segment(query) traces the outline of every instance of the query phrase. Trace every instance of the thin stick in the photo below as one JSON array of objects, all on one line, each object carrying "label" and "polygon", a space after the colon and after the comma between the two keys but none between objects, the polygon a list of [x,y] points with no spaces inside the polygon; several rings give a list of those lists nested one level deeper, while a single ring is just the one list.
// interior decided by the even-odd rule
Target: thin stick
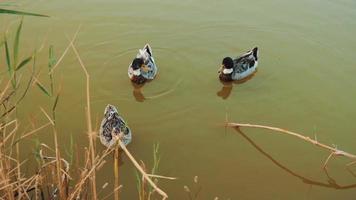
[{"label": "thin stick", "polygon": [[356,155],[343,151],[325,144],[321,143],[314,139],[312,139],[309,137],[304,136],[298,133],[286,130],[279,128],[269,126],[259,125],[250,124],[232,123],[228,123],[227,125],[230,127],[242,127],[257,128],[270,130],[279,132],[296,137],[310,143],[320,147],[329,151],[334,155],[337,156],[343,156],[349,158],[353,160],[356,160]]},{"label": "thin stick", "polygon": [[122,141],[120,140],[118,140],[118,142],[120,146],[129,158],[134,165],[151,186],[163,197],[163,200],[169,197],[168,196],[166,193],[156,186],[156,185],[149,177],[141,167],[131,154],[126,148],[126,147]]}]

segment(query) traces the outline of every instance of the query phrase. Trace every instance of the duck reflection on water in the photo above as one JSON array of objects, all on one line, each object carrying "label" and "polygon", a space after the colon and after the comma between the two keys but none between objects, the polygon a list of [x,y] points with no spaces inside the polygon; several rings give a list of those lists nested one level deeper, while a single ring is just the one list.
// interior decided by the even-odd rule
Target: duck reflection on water
[{"label": "duck reflection on water", "polygon": [[220,79],[220,83],[223,85],[221,89],[217,92],[217,96],[221,97],[223,99],[227,99],[230,95],[232,91],[234,83],[235,84],[237,85],[242,84],[248,81],[254,77],[258,70],[257,70],[252,73],[252,74],[248,76],[243,79],[239,80],[226,82],[227,81],[221,81]]}]

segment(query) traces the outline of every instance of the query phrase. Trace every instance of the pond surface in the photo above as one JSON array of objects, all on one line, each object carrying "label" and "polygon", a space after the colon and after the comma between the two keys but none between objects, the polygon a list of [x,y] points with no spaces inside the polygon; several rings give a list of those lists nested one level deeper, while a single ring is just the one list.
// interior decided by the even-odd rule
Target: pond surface
[{"label": "pond surface", "polygon": [[[30,52],[44,42],[44,48],[37,62],[42,66],[40,79],[46,84],[47,49],[50,44],[54,45],[56,57],[59,57],[80,25],[81,27],[76,42],[78,50],[90,73],[93,122],[97,128],[101,120],[105,106],[110,103],[116,106],[133,131],[133,141],[128,148],[137,158],[144,161],[148,167],[152,165],[153,143],[160,143],[160,175],[179,177],[177,181],[160,181],[160,185],[169,195],[171,199],[188,199],[183,186],[194,186],[193,177],[198,175],[201,188],[199,199],[260,199],[355,199],[356,188],[336,189],[328,183],[328,179],[321,168],[328,155],[326,151],[294,138],[269,131],[243,128],[244,136],[232,129],[225,129],[224,124],[227,115],[228,121],[276,126],[299,132],[312,138],[316,135],[319,141],[356,154],[356,106],[355,56],[356,42],[356,2],[351,0],[332,1],[310,0],[291,1],[279,0],[251,1],[246,0],[202,1],[182,0],[178,1],[146,0],[65,1],[61,0],[45,1],[32,0],[23,2],[16,8],[51,15],[47,18],[24,17],[22,52]],[[71,50],[55,71],[56,85],[62,84],[62,90],[57,112],[58,130],[63,152],[69,145],[72,136],[77,147],[77,154],[82,157],[83,147],[87,145],[85,117],[85,77],[74,54]],[[217,71],[223,57],[238,55],[256,46],[260,49],[259,71],[251,79],[241,84],[233,84],[231,88],[224,88],[218,79]],[[127,67],[138,50],[147,43],[151,44],[159,70],[157,78],[143,87],[140,91],[134,89],[127,76]],[[23,124],[27,124],[30,118],[36,118],[39,124],[46,121],[38,107],[48,104],[49,100],[35,87],[18,110]],[[124,155],[121,169],[122,199],[137,199],[136,180],[133,164]],[[356,183],[356,179],[344,168],[349,159],[338,158],[329,163],[329,173],[339,185],[344,186]],[[99,187],[108,181],[111,185],[102,191],[101,198],[110,192],[113,181],[112,160],[98,173]],[[9,26],[15,28],[18,21],[17,17],[1,16],[1,31]],[[37,136],[41,141],[49,144],[53,143],[51,128]],[[98,152],[105,149],[97,139]],[[33,148],[34,142],[29,140],[28,149]]]}]

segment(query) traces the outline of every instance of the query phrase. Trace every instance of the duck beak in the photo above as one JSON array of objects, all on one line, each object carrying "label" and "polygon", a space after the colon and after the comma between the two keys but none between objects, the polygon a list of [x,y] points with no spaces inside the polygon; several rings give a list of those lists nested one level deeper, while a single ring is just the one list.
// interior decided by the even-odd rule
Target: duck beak
[{"label": "duck beak", "polygon": [[221,73],[222,69],[223,71],[224,65],[221,65],[218,71],[218,73]]}]

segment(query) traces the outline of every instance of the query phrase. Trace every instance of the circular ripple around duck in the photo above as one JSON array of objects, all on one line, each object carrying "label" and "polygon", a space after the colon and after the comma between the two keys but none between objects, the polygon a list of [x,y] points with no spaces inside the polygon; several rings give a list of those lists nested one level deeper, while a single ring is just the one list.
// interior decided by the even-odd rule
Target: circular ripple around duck
[{"label": "circular ripple around duck", "polygon": [[[127,75],[127,69],[131,61],[136,55],[139,48],[131,48],[118,53],[102,65],[103,69],[97,72],[96,76],[105,78],[96,79],[96,83],[100,89],[96,94],[92,103],[95,103],[119,100],[120,101],[132,101],[133,97],[132,92],[134,89]],[[158,73],[155,79],[145,84],[141,89],[142,94],[146,100],[152,100],[165,97],[166,96],[171,95],[179,88],[184,86],[183,82],[186,77],[184,75],[185,69],[178,66],[189,64],[189,59],[178,51],[163,47],[153,47],[153,52],[158,68]]]}]

